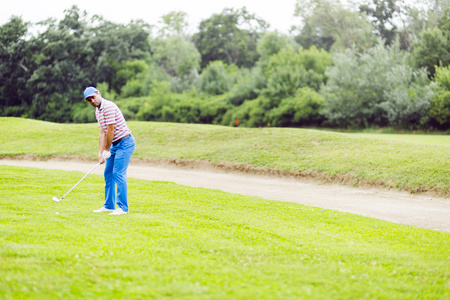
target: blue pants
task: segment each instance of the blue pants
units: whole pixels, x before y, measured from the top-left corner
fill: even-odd
[[[105,184],[105,202],[104,207],[110,209],[115,209],[116,195],[115,190],[117,184],[117,204],[123,211],[128,212],[127,174],[127,170],[130,160],[135,148],[135,138],[132,136],[123,140],[116,145],[110,147],[111,157],[107,159],[104,172]]]

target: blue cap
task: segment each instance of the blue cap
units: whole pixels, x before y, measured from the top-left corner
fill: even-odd
[[[92,96],[99,91],[94,87],[90,86],[92,87],[87,87],[84,91],[84,99],[85,99]]]

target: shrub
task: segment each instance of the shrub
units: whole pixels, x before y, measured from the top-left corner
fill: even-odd
[[[450,129],[450,91],[443,91],[436,96],[433,100],[431,104],[431,108],[428,114],[431,118],[432,124],[441,130],[446,130]]]
[[[268,114],[268,118],[273,126],[286,127],[291,126],[295,127],[304,126],[320,126],[324,120],[323,116],[319,112],[322,107],[323,100],[320,94],[313,89],[306,87],[298,90],[295,96],[287,98],[282,100],[279,106],[271,110]]]
[[[301,49],[298,52],[291,48],[281,50],[276,54],[270,57],[269,61],[264,73],[267,80],[267,87],[264,91],[265,95],[275,100],[272,106],[278,106],[277,100],[293,96],[299,88],[306,87],[310,87],[318,91],[322,84],[326,82],[325,70],[327,66],[331,65],[332,59],[330,55],[324,50],[318,50],[313,47],[307,50]]]
[[[387,48],[382,43],[361,53],[349,49],[344,52],[334,54],[334,63],[326,72],[328,79],[327,83],[321,90],[324,100],[322,112],[330,125],[345,127],[368,128],[372,126],[387,126],[416,127],[425,124],[428,110],[433,94],[433,88],[428,85],[425,69],[415,70],[408,64],[409,54],[400,50],[397,44]]]
[[[227,70],[227,65],[220,61],[215,61],[210,63],[200,75],[199,78],[199,86],[201,91],[210,95],[220,95],[225,93],[229,91],[232,85],[232,77],[229,70]]]
[[[91,123],[96,122],[95,112],[95,108],[90,105],[90,104],[84,102],[84,101],[81,103],[76,103],[76,104],[72,106],[71,113],[71,117],[73,122],[78,123]]]
[[[265,84],[265,79],[259,68],[254,68],[252,71],[242,70],[235,80],[235,83],[230,90],[226,95],[227,102],[233,105],[237,106],[241,105],[245,101],[254,99],[258,97],[260,91]]]

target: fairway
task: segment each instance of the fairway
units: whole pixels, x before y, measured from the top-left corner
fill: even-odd
[[[379,134],[373,133],[369,134],[359,133],[354,134],[348,134],[350,135],[354,135],[366,138],[385,139],[385,140],[402,141],[416,144],[433,145],[441,145],[450,146],[450,135],[435,135],[413,134]]]
[[[221,299],[372,299],[376,298],[395,299],[415,298],[420,299],[443,299],[449,296],[450,290],[449,258],[450,244],[449,234],[386,222],[345,213],[203,189],[199,189],[162,182],[153,182],[130,179],[130,215],[114,217],[91,212],[103,203],[103,180],[101,176],[92,175],[59,204],[50,199],[67,191],[81,176],[81,172],[65,172],[0,166],[0,197],[2,201],[1,227],[0,298],[9,299],[25,298],[42,299],[74,298]]]
[[[355,186],[366,186],[397,189],[413,193],[430,192],[448,197],[450,189],[450,147],[447,136],[433,136],[427,141],[425,136],[409,137],[417,141],[401,141],[402,135],[397,135],[390,139],[383,135],[379,137],[304,129],[286,128],[238,128],[208,125],[144,122],[127,122],[137,142],[136,148],[133,158],[144,161],[183,161],[187,163],[200,161],[209,165],[254,173],[258,172],[262,173],[286,175]],[[0,157],[28,156],[42,158],[63,156],[73,158],[96,159],[98,143],[98,129],[96,124],[61,124],[16,118],[0,118],[0,127],[3,128],[5,142],[0,144]]]

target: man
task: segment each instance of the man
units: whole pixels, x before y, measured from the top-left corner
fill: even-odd
[[[99,147],[98,160],[100,164],[107,163],[104,171],[105,185],[105,202],[104,206],[93,212],[110,212],[111,215],[120,215],[128,213],[127,171],[131,156],[135,148],[135,140],[128,127],[122,113],[116,104],[103,98],[98,90],[94,87],[87,87],[84,92],[84,97],[92,106],[96,107],[96,116],[99,126]],[[117,184],[117,209],[115,209],[116,196],[115,189]]]

